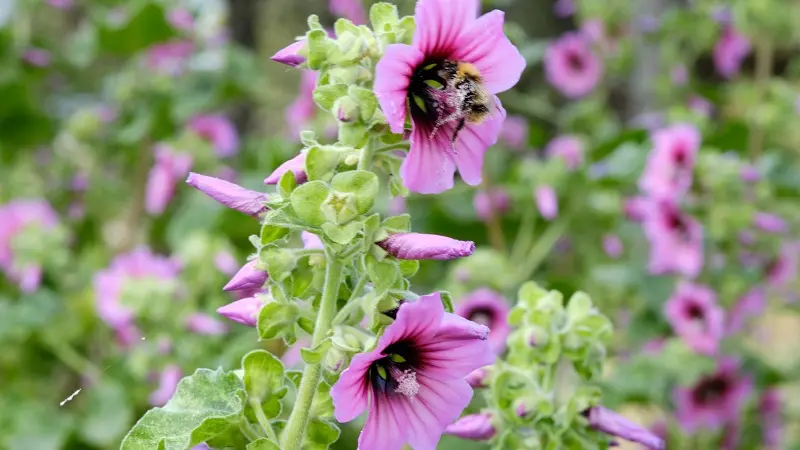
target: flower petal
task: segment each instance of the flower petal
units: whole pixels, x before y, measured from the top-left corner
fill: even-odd
[[[425,56],[417,48],[402,44],[394,44],[387,47],[384,55],[377,64],[375,77],[374,90],[382,110],[393,133],[402,133],[405,127],[406,111],[406,100],[408,96],[408,90],[413,72],[417,66],[423,62]]]
[[[398,418],[393,411],[386,393],[380,393],[372,399],[369,414],[358,441],[358,450],[373,450],[377,449],[386,450],[400,450],[405,442],[404,435],[405,424],[401,427],[398,423]]]
[[[341,375],[330,391],[334,406],[336,420],[343,423],[351,421],[360,415],[366,410],[368,403],[368,394],[370,390],[368,372],[369,368],[373,361],[381,357],[373,352],[359,354],[354,357],[349,366]]]
[[[407,438],[410,445],[415,450],[435,450],[440,438],[446,427],[455,421],[470,402],[473,394],[472,388],[464,380],[446,381],[440,381],[426,376],[422,373],[417,373],[417,379],[420,384],[420,391],[412,400],[401,398],[392,406],[401,405],[405,417]]]
[[[453,52],[460,41],[459,37],[465,32],[476,17],[480,6],[479,0],[418,0],[414,16],[416,20],[416,29],[412,44],[428,56],[448,57]]]
[[[524,58],[504,33],[504,11],[494,10],[476,19],[460,37],[455,51],[451,57],[456,60],[468,62],[474,65],[479,71],[483,79],[484,86],[493,94],[503,92],[512,88],[519,80],[526,66],[526,62]]]
[[[453,177],[455,170],[455,164],[451,156],[452,152],[450,148],[450,137],[452,133],[448,134],[443,126],[431,139],[431,129],[415,122],[410,139],[411,146],[408,155],[402,165],[401,170],[404,186],[414,192],[425,194],[435,194],[443,192],[453,187]]]
[[[435,338],[420,345],[419,349],[423,354],[425,375],[441,380],[448,380],[464,378],[475,370],[495,363],[495,354],[488,340],[489,331],[487,327],[470,321],[454,314],[445,313]]]
[[[440,294],[434,293],[420,297],[417,301],[403,303],[397,313],[396,319],[385,331],[379,341],[376,351],[381,351],[393,343],[410,338],[423,342],[432,340],[437,333],[444,314],[444,310]]]
[[[474,186],[479,185],[482,180],[482,171],[485,153],[488,148],[496,144],[504,121],[506,116],[506,112],[497,97],[493,97],[496,110],[491,117],[481,124],[467,124],[459,134],[456,143],[456,150],[452,155],[461,177],[468,184]],[[443,133],[447,136],[452,136],[452,133]],[[441,134],[443,130],[438,133]]]

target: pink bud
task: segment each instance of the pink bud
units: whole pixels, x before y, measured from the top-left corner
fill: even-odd
[[[252,327],[256,327],[258,315],[264,303],[259,297],[255,296],[242,299],[217,309],[217,313],[229,319],[244,325]]]
[[[396,258],[410,260],[449,260],[472,255],[475,248],[474,242],[468,241],[460,241],[443,236],[429,234],[411,233],[397,233],[376,244]]]
[[[156,406],[163,406],[169,401],[175,392],[182,376],[182,372],[179,366],[173,364],[166,367],[160,374],[158,388],[152,392],[149,398],[151,405]]]
[[[549,186],[545,185],[537,188],[535,192],[536,202],[541,215],[548,220],[552,220],[558,216],[558,199],[555,190]]]
[[[301,153],[280,165],[277,169],[264,180],[264,184],[269,185],[274,185],[278,183],[283,174],[290,171],[294,173],[297,183],[302,183],[308,180],[305,171],[305,163],[306,153]]]
[[[217,178],[201,175],[194,173],[190,173],[186,181],[190,185],[227,207],[255,217],[268,210],[264,202],[268,200],[267,194],[249,190],[237,185]]]
[[[481,368],[474,371],[467,375],[465,379],[470,386],[474,388],[480,388],[485,387],[486,378],[488,377],[488,372],[485,368]]]
[[[305,62],[306,58],[298,53],[303,49],[306,43],[305,40],[299,40],[280,50],[271,57],[272,60],[292,67],[295,67]]]
[[[244,265],[223,288],[224,291],[232,291],[250,289],[261,289],[268,278],[268,273],[256,268],[256,264],[258,260],[253,260]]]
[[[491,439],[495,435],[496,431],[491,422],[492,416],[487,413],[468,415],[463,417],[452,424],[447,426],[445,430],[445,434],[451,435],[466,439],[483,441]]]

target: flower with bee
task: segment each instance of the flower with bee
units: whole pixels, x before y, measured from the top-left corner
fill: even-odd
[[[525,66],[525,60],[503,32],[504,12],[495,10],[477,18],[480,0],[418,0],[415,13],[417,28],[411,45],[395,44],[388,46],[384,56],[377,64],[374,89],[392,132],[401,134],[406,128],[406,118],[410,116],[411,128],[409,153],[402,167],[403,184],[411,191],[429,194],[442,192],[453,187],[453,176],[457,167],[462,180],[471,185],[480,185],[484,154],[487,148],[496,143],[506,114],[496,94],[508,90],[517,83]]]

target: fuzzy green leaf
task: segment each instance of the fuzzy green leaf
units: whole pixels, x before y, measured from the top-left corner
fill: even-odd
[[[359,170],[341,173],[336,175],[331,182],[332,188],[340,192],[353,193],[356,198],[356,202],[359,214],[365,214],[372,208],[379,189],[379,181],[377,175],[371,172]]]
[[[321,210],[322,203],[327,199],[329,192],[329,188],[326,183],[318,180],[311,181],[300,186],[293,191],[290,199],[292,207],[299,218],[307,224],[316,227],[322,225],[326,220]]]

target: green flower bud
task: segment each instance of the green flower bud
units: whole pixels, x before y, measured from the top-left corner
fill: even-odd
[[[67,124],[68,131],[79,141],[86,141],[96,137],[101,128],[101,123],[99,118],[95,112],[86,109],[82,109],[73,114],[70,118]]]
[[[359,214],[355,194],[336,191],[332,190],[321,206],[321,209],[327,221],[341,225],[349,222],[356,218]]]

